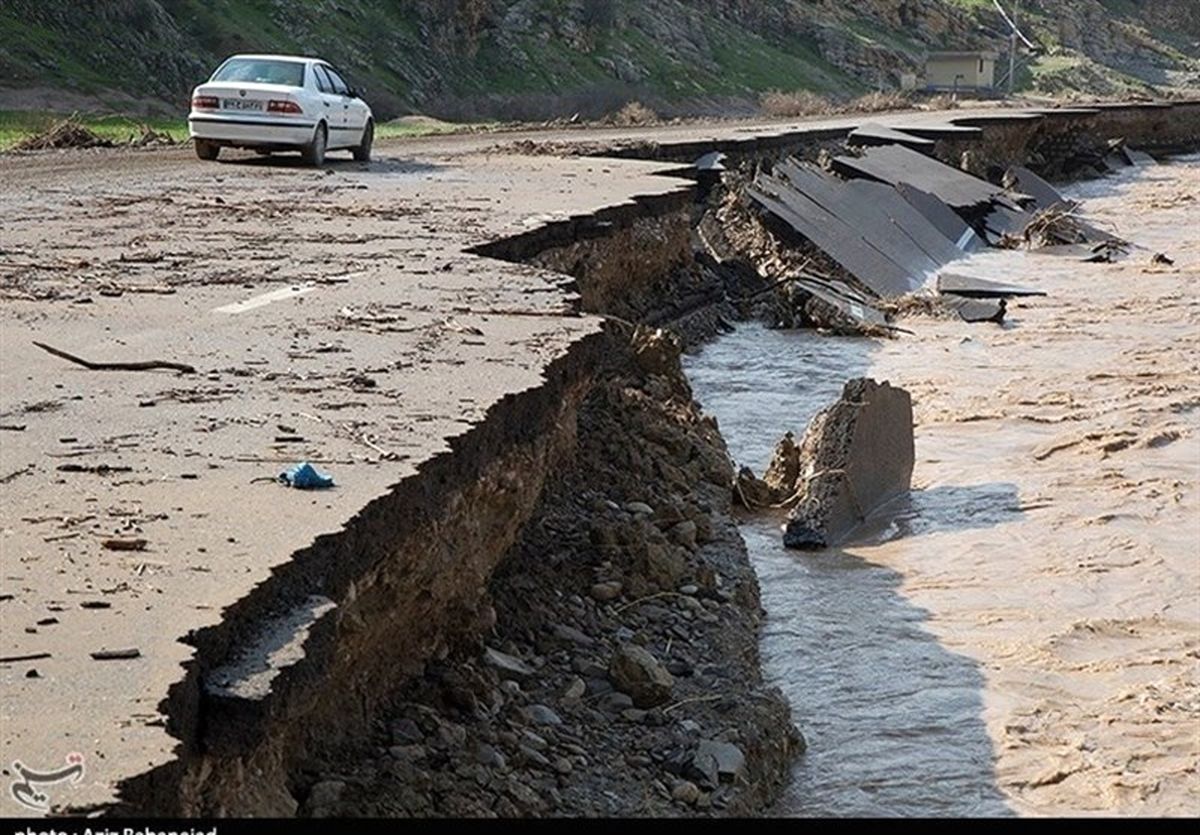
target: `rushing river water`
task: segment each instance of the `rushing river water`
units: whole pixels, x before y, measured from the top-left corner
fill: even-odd
[[[1200,811],[1200,568],[1200,501],[1200,246],[1194,230],[1200,211],[1200,160],[1194,159],[1079,185],[1073,192],[1094,219],[1143,247],[1119,265],[1092,264],[1029,252],[987,252],[954,266],[953,271],[1036,286],[1050,295],[1012,305],[1004,327],[917,318],[906,323],[917,334],[885,342],[769,330],[751,323],[705,347],[684,363],[698,400],[717,418],[735,460],[761,473],[783,431],[801,433],[814,412],[835,400],[845,380],[859,375],[891,380],[914,394],[918,458],[911,497],[880,516],[846,548],[811,554],[784,550],[777,517],[748,517],[742,531],[761,581],[768,617],[762,648],[767,675],[786,692],[810,745],[777,812],[798,815],[989,815],[1070,813],[1195,814]],[[1154,251],[1169,252],[1175,265],[1152,265]]]

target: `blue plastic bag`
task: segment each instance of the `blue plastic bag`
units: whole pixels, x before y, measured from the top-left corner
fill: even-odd
[[[304,462],[280,474],[279,480],[293,488],[309,490],[314,489],[326,489],[334,486],[334,481],[332,477],[319,471],[308,462]]]

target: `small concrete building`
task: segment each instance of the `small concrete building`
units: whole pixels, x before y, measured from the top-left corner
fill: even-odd
[[[998,57],[997,52],[980,50],[978,51],[952,51],[931,53],[928,57],[926,67],[926,86],[928,90],[945,91],[990,91],[994,89],[995,64]]]

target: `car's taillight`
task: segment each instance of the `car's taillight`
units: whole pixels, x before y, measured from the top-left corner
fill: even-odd
[[[196,95],[192,99],[191,105],[193,109],[198,110],[217,109],[219,105],[218,97],[212,96]]]
[[[296,102],[288,100],[269,100],[267,107],[267,111],[272,113],[289,114],[302,114],[303,110]]]

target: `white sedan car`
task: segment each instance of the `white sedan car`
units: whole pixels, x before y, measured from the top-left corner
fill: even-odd
[[[356,160],[369,161],[374,135],[373,115],[369,107],[333,67],[320,59],[278,55],[234,55],[221,64],[208,81],[194,89],[188,122],[197,155],[204,160],[216,160],[222,147],[240,147],[266,153],[282,150],[299,150],[307,164],[322,165],[327,150],[350,149]]]

